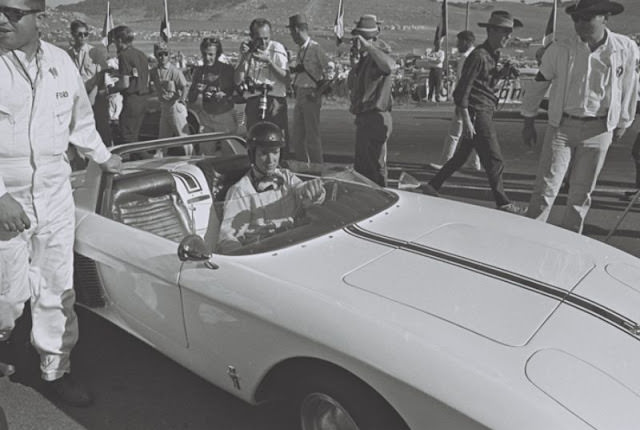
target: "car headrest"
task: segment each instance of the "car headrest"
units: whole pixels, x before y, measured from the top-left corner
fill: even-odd
[[[154,197],[176,193],[176,186],[174,178],[170,172],[161,170],[149,171],[138,172],[124,176],[114,178],[112,197],[112,201],[113,205],[117,205],[147,197]]]

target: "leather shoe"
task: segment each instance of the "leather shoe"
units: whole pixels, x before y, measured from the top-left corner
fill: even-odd
[[[522,206],[519,206],[513,203],[509,203],[504,205],[498,206],[498,210],[518,215],[523,215],[527,212],[527,208]]]
[[[93,403],[93,399],[89,392],[78,382],[73,379],[70,374],[65,373],[63,377],[55,380],[46,382],[50,392],[63,402],[69,405],[79,407],[85,407],[89,406]]]

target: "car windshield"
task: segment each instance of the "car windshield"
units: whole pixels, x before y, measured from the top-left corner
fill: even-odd
[[[230,189],[224,201],[215,203],[216,208],[211,213],[205,240],[216,253],[227,255],[246,255],[267,252],[290,246],[331,232],[369,217],[387,208],[397,201],[397,195],[374,184],[351,169],[337,169],[323,173],[321,177],[309,175],[304,172],[297,174],[282,168],[280,173],[284,179],[284,184],[279,184],[279,188],[262,190],[256,193],[253,187],[245,186],[251,183],[244,177]],[[249,192],[243,193],[243,188]]]

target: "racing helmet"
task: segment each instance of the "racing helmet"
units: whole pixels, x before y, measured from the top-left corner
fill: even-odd
[[[248,130],[246,143],[251,162],[255,161],[255,151],[257,147],[266,148],[281,148],[285,146],[285,137],[283,132],[279,126],[269,121],[260,121],[255,124]]]

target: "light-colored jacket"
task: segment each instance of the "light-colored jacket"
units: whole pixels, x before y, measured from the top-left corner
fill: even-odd
[[[631,125],[635,117],[638,94],[638,64],[640,56],[637,45],[630,38],[608,30],[607,49],[610,56],[611,72],[611,101],[607,117],[607,127],[609,131],[619,128],[627,129]],[[537,115],[539,105],[550,85],[548,123],[553,126],[559,126],[562,118],[568,85],[575,59],[578,43],[582,43],[577,36],[569,40],[556,42],[549,46],[542,58],[540,72],[546,80],[533,82],[527,89],[521,109],[521,114],[526,117],[533,117]]]
[[[65,153],[71,141],[81,152],[101,164],[110,158],[110,152],[104,145],[95,128],[93,112],[80,74],[68,54],[49,43],[42,42],[36,55],[40,70],[33,86],[15,57],[23,54],[0,49],[0,196],[11,189],[33,185],[34,191],[48,170],[41,168],[59,160],[64,164]],[[61,182],[68,180],[68,176],[56,174],[55,179],[46,177],[47,181]]]

